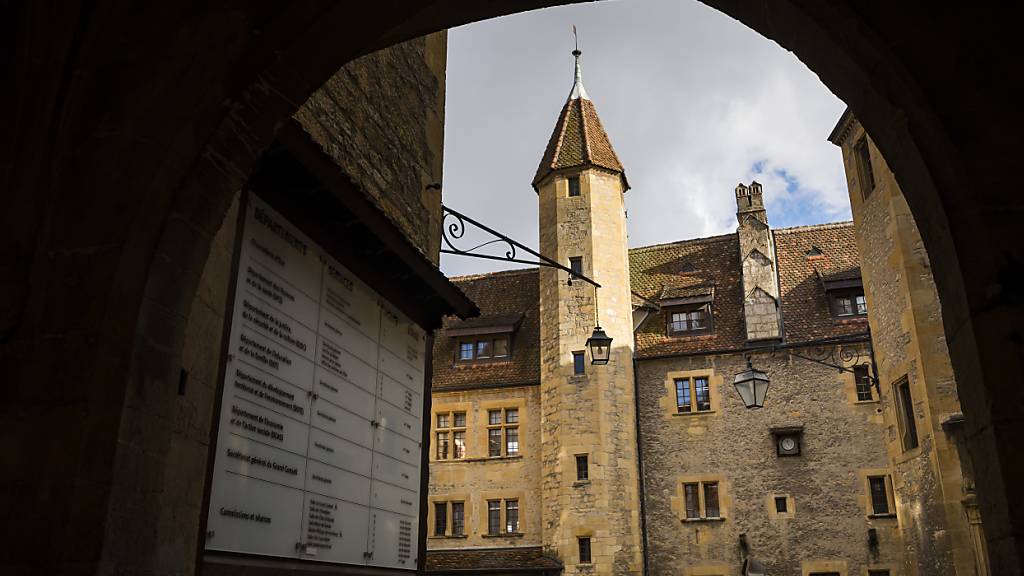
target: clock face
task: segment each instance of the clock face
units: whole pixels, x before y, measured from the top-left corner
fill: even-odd
[[[790,451],[796,448],[796,441],[790,437],[786,437],[781,440],[781,446],[783,450]]]

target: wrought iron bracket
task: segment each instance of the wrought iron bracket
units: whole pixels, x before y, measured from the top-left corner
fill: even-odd
[[[567,272],[569,276],[569,285],[574,280],[582,280],[592,285],[596,288],[600,288],[600,284],[585,276],[574,272],[569,268],[555,261],[471,218],[446,206],[442,205],[442,244],[440,249],[441,253],[477,258],[537,265],[554,268]],[[456,246],[456,242],[465,235],[467,224],[491,235],[495,238],[469,248],[463,249]],[[498,255],[476,252],[481,249],[496,244],[502,244],[506,247],[504,255]],[[533,256],[537,260],[528,260],[519,256],[519,250]]]
[[[870,369],[867,377],[870,383],[875,388],[877,395],[881,396],[880,382],[876,376],[877,372],[869,332],[866,344],[866,351],[856,350],[842,344],[856,344],[849,341],[821,342],[812,348],[811,355],[804,355],[788,347],[770,346],[769,351],[773,355],[779,352],[784,352],[792,356],[837,370],[841,372],[856,373],[852,366],[863,364],[862,359],[868,360],[870,364]]]

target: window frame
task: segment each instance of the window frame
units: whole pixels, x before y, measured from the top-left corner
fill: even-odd
[[[684,521],[717,521],[725,519],[722,508],[722,482],[717,479],[686,481],[682,483],[683,501],[683,511]],[[717,514],[709,515],[708,501],[712,493],[714,493],[712,510]]]
[[[576,376],[585,375],[586,358],[585,351],[572,351],[573,361],[573,375]]]
[[[711,398],[711,393],[710,376],[685,376],[673,378],[676,398],[676,414],[694,414],[713,413],[715,410]],[[706,407],[701,410],[698,398],[698,380],[703,381],[704,385],[701,389],[706,390]],[[683,398],[687,398],[687,403],[683,404]]]
[[[502,333],[500,334],[486,334],[460,337],[456,339],[456,344],[454,348],[454,364],[466,364],[488,362],[497,362],[509,360],[513,355],[511,334]],[[496,354],[499,343],[503,343],[505,352],[502,356]],[[480,355],[481,345],[487,345],[488,355]],[[465,353],[468,349],[469,358]]]
[[[434,437],[435,441],[434,460],[441,461],[464,460],[467,454],[468,416],[466,410],[446,410],[434,412]],[[461,434],[462,443],[460,452],[456,438]],[[460,415],[463,426],[456,426],[457,419]],[[442,456],[442,446],[444,446],[444,452]],[[442,444],[442,435],[444,439]]]
[[[501,536],[502,520],[501,516],[502,508],[502,499],[490,499],[486,501],[487,503],[487,536]],[[496,518],[492,515],[493,513],[497,514]]]
[[[891,474],[885,473],[878,473],[876,474],[869,474],[865,476],[866,483],[867,495],[868,517],[873,518],[892,518],[897,516],[896,511],[894,493]],[[876,506],[877,503],[875,498],[874,481],[881,481],[884,494],[886,507],[884,511],[879,511]]]
[[[920,447],[920,440],[917,429],[916,417],[913,405],[913,397],[908,376],[905,375],[893,383],[894,407],[897,413],[897,422],[900,434],[901,445],[904,453]]]
[[[865,201],[874,191],[877,187],[877,184],[872,163],[869,143],[866,135],[864,135],[853,145],[853,150],[862,197]]]
[[[569,267],[571,271],[570,273],[572,278],[578,278],[583,275],[584,270],[583,263],[583,256],[574,256],[569,258]]]
[[[567,186],[567,197],[577,197],[581,196],[581,179],[579,175],[572,176],[566,176]]]
[[[592,544],[590,536],[577,536],[578,544],[578,556],[580,564],[592,564]]]
[[[857,402],[872,402],[876,401],[874,390],[870,378],[870,366],[866,364],[853,365],[853,372],[855,392]],[[866,392],[866,398],[862,397],[864,392]]]
[[[667,336],[672,337],[699,335],[711,333],[714,331],[714,324],[713,301],[688,304],[677,304],[665,309],[666,332]],[[689,315],[697,312],[703,312],[704,326],[699,328],[694,328],[690,327],[693,320]],[[686,320],[684,320],[686,327],[681,329],[676,328],[677,321],[673,321],[673,316],[677,314],[687,314]]]
[[[504,516],[505,534],[510,535],[516,534],[521,534],[520,527],[520,510],[518,498],[504,499]],[[512,517],[512,512],[514,512],[514,521]]]
[[[487,458],[513,457],[518,456],[521,452],[520,429],[521,423],[519,406],[488,408],[486,424],[488,447]],[[498,432],[499,448],[497,455],[493,449],[496,430]],[[512,441],[515,445],[515,451],[509,450]],[[514,440],[510,438],[509,431],[513,431]],[[498,421],[495,422],[494,414],[498,414]]]
[[[589,454],[575,454],[576,472],[576,482],[589,482]]]
[[[448,501],[434,501],[434,519],[433,536],[438,537],[445,537],[448,533]]]
[[[863,286],[853,286],[855,287],[833,289],[828,291],[830,314],[837,319],[864,318],[868,315],[865,293]],[[848,313],[841,311],[840,300],[849,299],[851,312]],[[859,303],[857,299],[863,300],[863,307]]]
[[[451,530],[450,535],[454,537],[460,537],[465,536],[465,501],[453,501],[448,504],[450,504],[450,516]],[[460,512],[458,516],[459,520],[456,523],[456,506],[458,506]]]

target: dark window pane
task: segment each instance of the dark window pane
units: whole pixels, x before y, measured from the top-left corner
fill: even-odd
[[[500,513],[501,513],[499,500],[488,501],[488,534],[493,535],[499,534],[501,526]]]
[[[591,543],[590,538],[584,538],[582,537],[578,539],[579,553],[579,563],[591,563]]]
[[[476,342],[476,358],[487,358],[491,357],[491,340],[481,340]]]
[[[449,439],[448,432],[442,432],[437,434],[437,449],[436,458],[440,460],[447,459],[449,451]]]
[[[868,576],[890,576],[890,571],[887,569],[872,569],[868,571]]]
[[[488,423],[491,425],[497,425],[501,424],[502,420],[501,414],[501,410],[488,410]]]
[[[506,418],[506,423],[513,424],[519,422],[518,413],[518,409],[507,409],[505,414]]]
[[[493,457],[496,456],[501,456],[502,430],[498,428],[488,429],[488,455]]]
[[[435,502],[435,517],[434,534],[437,536],[441,536],[445,535],[447,524],[447,503],[443,502]]]
[[[519,515],[518,500],[506,500],[506,533],[519,533]]]
[[[710,518],[716,518],[720,516],[718,492],[718,486],[717,481],[713,483],[704,483],[704,490],[705,517]]]
[[[869,378],[868,365],[858,365],[854,367],[854,376],[858,401],[870,401],[873,399],[872,394],[872,386]]]
[[[865,296],[863,294],[859,294],[854,296],[856,311],[856,315],[864,315],[867,313]]]
[[[437,414],[437,428],[449,428],[449,418],[448,414]]]
[[[453,457],[457,459],[464,458],[465,454],[465,431],[458,431],[453,433],[454,447]]]
[[[710,396],[708,380],[705,378],[695,378],[694,382],[697,410],[700,411],[705,411],[710,410]]]
[[[568,186],[568,196],[573,197],[580,196],[580,178],[577,176],[572,176],[567,178]]]
[[[519,450],[519,434],[518,428],[506,428],[506,455],[511,456],[518,454]]]
[[[689,328],[686,313],[671,313],[670,327],[670,331],[675,332],[687,331]]]
[[[689,381],[688,379],[675,379],[677,402],[677,412],[691,412],[691,395]]]
[[[908,379],[904,377],[896,383],[897,399],[897,414],[900,426],[902,443],[905,451],[918,447],[918,440],[916,428],[916,422]]]
[[[464,503],[460,502],[454,502],[451,504],[452,508],[452,535],[459,536],[464,535]]]
[[[870,477],[869,479],[872,510],[873,514],[889,514],[889,509],[885,477]]]
[[[687,518],[700,518],[699,504],[698,485],[694,483],[695,484],[684,484],[684,491],[686,514]]]
[[[583,352],[573,352],[574,375],[581,375],[585,373],[585,356]]]
[[[453,417],[454,421],[453,427],[466,427],[466,413],[461,412],[459,413],[454,413]]]
[[[508,337],[502,337],[494,340],[493,357],[508,357]]]
[[[569,259],[570,263],[570,268],[574,276],[579,276],[583,274],[582,257],[572,257]]]
[[[703,308],[691,312],[689,314],[691,330],[696,330],[706,328],[707,325],[706,320],[706,312]]]
[[[783,513],[787,512],[787,501],[786,497],[775,497],[775,506],[777,513]]]
[[[460,344],[460,360],[469,360],[473,359],[473,355],[474,345],[472,342],[464,342]]]
[[[860,139],[855,146],[856,159],[862,191],[862,195],[866,198],[872,193],[875,187],[875,181],[868,144],[866,137]]]
[[[588,455],[576,455],[577,480],[586,480],[589,478],[588,459]]]

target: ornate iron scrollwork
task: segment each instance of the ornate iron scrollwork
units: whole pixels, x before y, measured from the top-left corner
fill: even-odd
[[[443,253],[478,258],[552,267],[569,273],[569,284],[575,279],[586,281],[599,289],[599,284],[584,275],[577,273],[553,260],[461,213],[442,205],[442,245],[439,252]],[[494,237],[495,238],[468,248],[459,248],[455,243],[465,236],[468,224]],[[504,255],[478,252],[483,248],[497,244],[505,244]],[[519,257],[519,250],[533,256],[537,259],[530,260]]]
[[[865,364],[869,366],[869,372],[866,376],[880,395],[880,383],[876,376],[873,353],[871,345],[869,332],[867,341],[862,343],[840,340],[833,342],[820,342],[816,345],[808,349],[806,354],[798,352],[791,348],[772,348],[772,354],[779,352],[784,352],[792,356],[832,368],[842,372],[855,373],[853,366]]]

